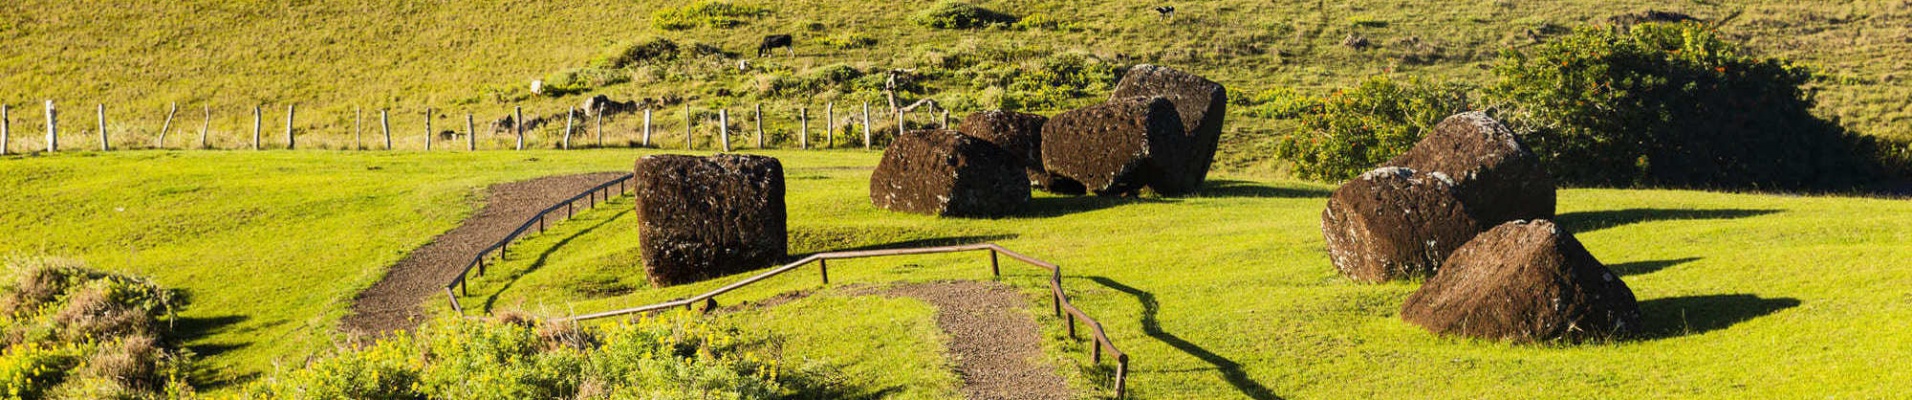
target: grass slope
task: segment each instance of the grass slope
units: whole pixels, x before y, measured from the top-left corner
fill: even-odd
[[[868,172],[877,157],[869,153],[772,151],[787,167],[793,253],[889,244],[989,240],[1060,264],[1075,302],[1106,323],[1114,340],[1135,358],[1130,389],[1139,398],[1289,397],[1310,398],[1595,397],[1599,398],[1890,397],[1912,363],[1912,294],[1902,287],[1912,272],[1894,261],[1910,257],[1912,205],[1900,200],[1627,190],[1564,190],[1560,218],[1600,258],[1621,273],[1641,300],[1650,334],[1641,340],[1572,346],[1519,346],[1432,337],[1398,319],[1398,306],[1415,284],[1358,285],[1335,275],[1324,254],[1317,224],[1327,188],[1313,184],[1261,183],[1222,176],[1198,198],[1121,200],[1038,196],[1026,217],[996,220],[948,220],[878,211],[865,202]],[[187,317],[200,321],[193,344],[228,378],[244,377],[329,344],[332,325],[351,297],[406,251],[454,225],[484,184],[552,173],[625,169],[639,152],[606,150],[573,152],[400,154],[143,152],[1,159],[0,252],[76,256],[103,268],[153,275],[163,284],[191,289],[198,298]],[[468,305],[497,293],[495,306],[580,314],[655,301],[713,288],[725,281],[650,290],[638,271],[634,222],[623,203],[596,209],[515,247],[512,259],[475,283]],[[828,363],[891,375],[860,375],[869,388],[928,386],[921,396],[936,397],[954,384],[937,366],[926,308],[905,303],[839,307],[835,302],[874,302],[840,293],[788,305],[796,312],[766,319],[765,328],[794,333],[788,351],[827,355]],[[990,279],[981,256],[972,254],[832,263],[832,282],[842,284],[941,279]],[[1062,338],[1059,320],[1043,316],[1040,273],[1006,265],[1004,281],[1030,293],[1053,360],[1078,388],[1106,388],[1106,367],[1086,366],[1086,347]],[[818,287],[814,270],[779,278],[720,299],[728,304]]]
[[[662,31],[652,28],[651,12],[681,3],[653,0],[585,4],[508,0],[390,4],[370,1],[282,2],[199,0],[127,3],[28,0],[0,3],[0,35],[9,45],[0,62],[0,102],[15,106],[15,151],[34,148],[40,140],[38,106],[46,99],[60,100],[74,144],[91,143],[93,104],[109,104],[110,127],[123,146],[146,146],[162,123],[166,103],[186,102],[180,127],[194,132],[199,125],[201,103],[213,105],[215,144],[239,147],[250,129],[250,108],[264,103],[269,131],[276,130],[287,104],[298,104],[307,146],[345,147],[354,109],[365,108],[368,132],[376,131],[377,109],[391,108],[401,147],[422,147],[422,113],[427,106],[438,110],[437,128],[463,130],[459,114],[476,113],[483,124],[520,105],[537,115],[559,115],[583,96],[500,101],[497,93],[524,94],[529,81],[587,64],[614,43],[652,36],[715,44],[733,52],[749,53],[765,33],[796,33],[798,57],[757,60],[759,70],[739,74],[729,62],[702,66],[695,78],[620,84],[597,89],[622,99],[683,95],[701,108],[729,106],[743,122],[742,107],[766,101],[774,132],[794,130],[793,109],[808,105],[817,119],[826,100],[849,108],[878,96],[865,92],[763,98],[756,94],[774,71],[804,72],[840,62],[858,68],[934,68],[961,56],[1008,53],[1008,64],[1036,65],[1043,54],[1082,52],[1125,63],[1159,63],[1195,71],[1249,94],[1280,87],[1321,94],[1371,75],[1390,74],[1485,84],[1493,78],[1484,68],[1501,49],[1529,45],[1526,33],[1592,24],[1621,13],[1661,8],[1724,21],[1721,30],[1765,54],[1788,57],[1819,68],[1825,79],[1815,85],[1824,114],[1864,133],[1912,140],[1909,77],[1902,76],[1912,56],[1912,2],[1849,0],[1807,2],[1763,0],[1737,2],[1432,0],[1274,2],[1231,0],[1178,4],[1177,20],[1165,24],[1151,11],[1160,1],[1114,0],[1088,7],[1066,1],[977,1],[980,5],[1022,16],[1041,16],[1076,29],[932,30],[909,22],[928,0],[884,5],[816,0],[735,3],[767,7],[770,13],[733,27]],[[964,78],[926,82],[930,98],[973,97],[990,90]],[[1281,124],[1234,124],[1235,142],[1253,143]],[[841,49],[822,44],[824,39],[851,35],[876,39],[869,48]],[[663,134],[678,135],[682,112],[667,106],[659,116]],[[1350,33],[1369,37],[1379,48],[1359,52],[1339,45]],[[555,126],[538,133],[533,145],[552,146]],[[616,122],[619,138],[629,138],[634,118]],[[1254,154],[1236,154],[1223,160],[1259,161]],[[502,147],[502,136],[486,143]]]

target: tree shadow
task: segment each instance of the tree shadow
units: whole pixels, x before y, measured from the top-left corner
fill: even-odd
[[[1622,276],[1645,274],[1655,272],[1673,266],[1700,260],[1702,258],[1696,257],[1689,257],[1675,259],[1640,261],[1608,265],[1609,269]]]
[[[496,290],[487,296],[482,309],[488,313],[494,311],[495,303],[501,296],[505,292],[526,276],[537,271],[546,265],[550,256],[576,239],[586,235],[627,215],[634,214],[633,210],[625,210],[612,215],[611,217],[578,231],[560,240],[541,252],[536,259],[525,269],[514,273]]]
[[[1643,321],[1647,328],[1641,335],[1642,339],[1652,340],[1700,334],[1727,328],[1736,324],[1798,306],[1802,302],[1793,298],[1763,298],[1750,294],[1724,294],[1674,297],[1649,300],[1640,303]]]
[[[1778,213],[1783,210],[1763,209],[1707,209],[1703,210],[1683,209],[1662,209],[1634,208],[1632,209],[1594,211],[1567,213],[1558,215],[1554,221],[1576,233],[1591,232],[1621,226],[1647,222],[1673,220],[1708,220],[1748,218]]]
[[[223,332],[240,323],[250,320],[250,317],[241,315],[226,315],[209,317],[182,317],[174,319],[172,329],[177,339],[182,343],[191,343],[200,341],[212,335]],[[247,343],[229,344],[210,344],[202,343],[185,346],[196,354],[205,357],[216,356],[237,348],[244,347]]]
[[[1196,195],[1202,197],[1233,197],[1256,198],[1324,198],[1332,194],[1330,190],[1315,188],[1295,188],[1277,187],[1255,182],[1236,180],[1208,180]]]
[[[1087,195],[1077,196],[1034,197],[1025,206],[1010,216],[1016,218],[1044,218],[1055,217],[1116,207],[1131,204],[1148,204],[1175,203],[1175,200],[1155,198],[1131,197],[1111,197]]]
[[[1264,400],[1271,399],[1282,399],[1270,389],[1248,377],[1241,364],[1206,349],[1201,346],[1162,329],[1156,316],[1160,306],[1152,293],[1122,284],[1106,277],[1091,276],[1086,278],[1108,288],[1134,296],[1143,306],[1141,322],[1145,334],[1188,354],[1215,366],[1225,380],[1248,398]]]

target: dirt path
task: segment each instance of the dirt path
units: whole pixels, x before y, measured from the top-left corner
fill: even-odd
[[[418,306],[429,297],[442,295],[443,286],[452,280],[478,251],[495,243],[541,210],[592,187],[618,177],[621,173],[593,173],[586,174],[546,177],[527,181],[499,184],[490,187],[483,207],[459,226],[435,238],[425,246],[416,249],[392,267],[383,279],[358,295],[351,307],[351,313],[343,319],[342,325],[346,331],[359,334],[376,334],[414,327],[426,317]]]
[[[950,337],[949,350],[957,365],[957,372],[963,381],[963,394],[970,399],[1072,399],[1073,395],[1061,377],[1055,374],[1053,366],[1042,361],[1041,335],[1035,320],[1025,311],[1030,304],[1020,292],[999,283],[968,281],[941,282],[899,285],[888,289],[887,294],[920,299],[937,307],[937,323]]]

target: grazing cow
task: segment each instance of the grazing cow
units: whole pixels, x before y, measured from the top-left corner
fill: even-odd
[[[1154,11],[1158,12],[1158,13],[1163,21],[1169,20],[1173,18],[1175,12],[1175,8],[1172,6],[1162,6],[1153,8]]]
[[[794,57],[793,36],[788,34],[773,35],[765,36],[759,47],[758,52],[758,57],[764,57],[772,53],[773,49],[784,48],[788,50],[790,56]]]

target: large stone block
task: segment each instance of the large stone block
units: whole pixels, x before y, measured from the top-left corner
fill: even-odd
[[[1184,165],[1188,141],[1182,130],[1182,121],[1169,100],[1159,97],[1118,99],[1100,104],[1057,114],[1042,129],[1041,156],[1047,170],[1083,184],[1088,191],[1105,196],[1130,196],[1138,194],[1145,186],[1154,189],[1159,193],[1170,195],[1182,193],[1168,191],[1158,183],[1166,172],[1162,166]]]
[[[1440,172],[1453,179],[1456,192],[1460,199],[1483,225],[1489,227],[1515,220],[1549,219],[1555,216],[1556,192],[1555,183],[1535,155],[1523,145],[1512,131],[1498,121],[1481,112],[1469,112],[1451,116],[1437,125],[1434,130],[1408,151],[1383,165],[1405,167],[1424,172]]]
[[[1226,113],[1227,97],[1226,90],[1222,85],[1197,75],[1165,67],[1144,64],[1131,67],[1112,91],[1111,99],[1142,97],[1164,97],[1173,103],[1182,123],[1182,130],[1189,140],[1189,145],[1182,148],[1190,154],[1178,158],[1182,163],[1162,166],[1165,170],[1164,176],[1152,185],[1153,190],[1166,194],[1183,194],[1197,191],[1205,180],[1217,150]]]
[[[633,180],[644,266],[653,285],[664,286],[698,281],[775,265],[787,256],[787,229],[783,170],[778,160],[770,157],[741,155],[718,155],[707,157],[676,155],[654,155],[641,158],[636,162]]]
[[[1439,173],[1422,174],[1408,168],[1384,167],[1366,173],[1344,184],[1332,194],[1323,213],[1321,226],[1333,265],[1345,275],[1360,281],[1374,282],[1435,275],[1450,254],[1480,232],[1480,226],[1456,196],[1449,178]]]
[[[872,204],[890,210],[940,216],[975,217],[1003,216],[1014,212],[1030,200],[1030,185],[1026,178],[1022,156],[1007,151],[989,142],[949,130],[920,130],[906,133],[887,148],[871,179],[870,194]]]
[[[1640,309],[1630,288],[1617,275],[1595,259],[1577,239],[1549,220],[1507,222],[1483,233],[1453,253],[1440,272],[1405,301],[1401,318],[1438,334],[1520,342],[1593,339],[1625,335],[1642,330]]]

